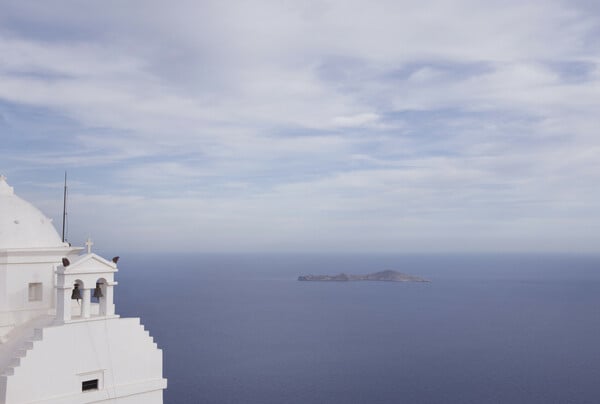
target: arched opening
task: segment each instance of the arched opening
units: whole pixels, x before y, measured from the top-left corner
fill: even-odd
[[[106,280],[103,278],[98,278],[100,279],[96,280],[95,287],[92,293],[92,302],[95,303],[99,303],[101,299],[105,297],[106,293]]]
[[[83,317],[84,295],[85,285],[83,281],[78,279],[73,282],[73,287],[71,293],[71,318],[78,317]]]
[[[104,278],[100,278],[96,280],[95,287],[92,291],[91,300],[92,298],[92,315],[106,315],[106,307],[107,285],[107,280]]]

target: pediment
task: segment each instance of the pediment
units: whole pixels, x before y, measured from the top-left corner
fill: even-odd
[[[64,273],[67,274],[94,273],[117,272],[116,264],[101,257],[93,253],[85,255],[65,268]]]

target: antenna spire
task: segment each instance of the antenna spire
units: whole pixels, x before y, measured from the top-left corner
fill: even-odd
[[[65,170],[64,184],[63,205],[63,210],[62,231],[62,240],[63,244],[66,240],[65,233],[66,226],[67,206],[67,173]]]

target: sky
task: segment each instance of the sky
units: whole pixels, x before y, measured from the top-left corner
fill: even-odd
[[[311,251],[316,252],[597,252],[600,239],[600,4],[594,1],[464,0],[440,1],[367,0],[190,1],[118,0],[62,1],[1,0],[0,5],[0,170],[18,193],[60,224],[64,171],[69,175],[68,239],[81,245],[89,235],[99,248],[114,251],[219,252]]]

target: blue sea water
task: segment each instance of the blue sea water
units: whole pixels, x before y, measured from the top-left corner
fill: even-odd
[[[430,403],[595,404],[600,402],[600,256],[565,255],[305,255],[266,254],[124,256],[120,262],[116,295],[117,311],[124,316],[140,316],[164,353],[164,372],[169,384],[164,396],[166,404],[207,403],[267,404],[272,403]],[[341,282],[296,282],[298,274],[368,273],[390,268],[430,279],[431,283]]]

